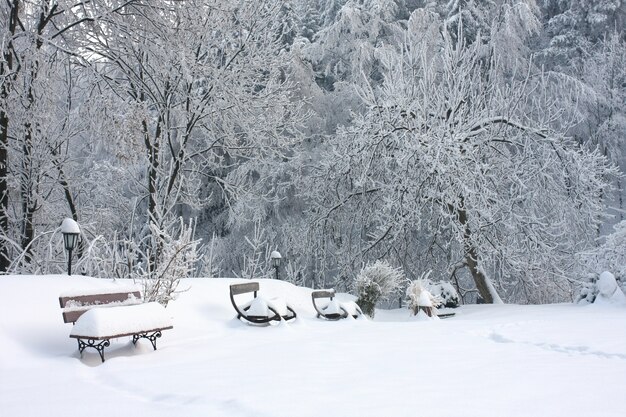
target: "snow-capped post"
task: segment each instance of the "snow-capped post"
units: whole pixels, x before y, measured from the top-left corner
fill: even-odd
[[[273,251],[270,255],[272,266],[275,270],[275,277],[278,281],[279,275],[279,271],[278,273],[279,268],[282,258],[281,254],[277,251]]]
[[[80,229],[77,223],[73,219],[69,218],[65,218],[62,223],[61,227],[61,231],[63,235],[65,249],[68,251],[68,275],[71,275],[71,267],[72,251],[76,248],[78,241],[78,237],[80,233]]]

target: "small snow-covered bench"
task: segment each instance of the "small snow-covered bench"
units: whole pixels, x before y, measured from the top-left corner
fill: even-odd
[[[110,339],[128,336],[132,336],[132,341],[135,345],[140,338],[148,338],[156,351],[156,339],[162,336],[161,331],[173,328],[171,321],[163,306],[157,303],[142,303],[139,291],[101,292],[90,294],[64,295],[59,298],[60,305],[63,310],[63,318],[65,323],[75,323],[69,337],[77,339],[79,352],[82,354],[85,348],[90,347],[96,349],[104,363],[104,348],[110,346]]]
[[[356,319],[363,314],[359,306],[355,302],[343,303],[339,303],[335,298],[335,289],[327,289],[325,290],[314,290],[311,294],[313,305],[317,313],[317,318],[323,317],[324,319],[331,320],[339,320],[351,316]],[[328,304],[320,308],[315,301],[320,298],[328,298],[329,300]]]
[[[258,282],[249,282],[251,283],[234,284],[230,285],[230,298],[233,306],[237,313],[238,320],[242,318],[250,323],[255,324],[268,324],[273,321],[288,321],[296,318],[297,314],[291,306],[287,305],[286,301],[278,298],[271,299],[267,299],[257,296],[260,286]],[[241,305],[237,305],[234,296],[247,293],[253,293],[253,299],[247,303]]]

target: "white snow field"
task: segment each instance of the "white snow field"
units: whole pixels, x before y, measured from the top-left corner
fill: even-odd
[[[626,415],[626,306],[609,305],[578,305],[568,304],[537,306],[497,305],[465,306],[456,310],[456,317],[444,320],[420,320],[410,317],[408,310],[378,310],[375,320],[345,320],[330,323],[315,318],[309,290],[274,280],[261,280],[261,295],[285,297],[299,314],[297,320],[268,327],[253,327],[237,320],[229,299],[229,284],[243,281],[234,279],[192,279],[183,281],[180,288],[189,288],[165,310],[172,316],[174,328],[163,333],[154,352],[148,340],[140,340],[135,348],[130,337],[112,340],[103,364],[95,350],[87,349],[81,360],[75,340],[68,338],[72,325],[63,323],[58,295],[70,291],[129,286],[127,282],[72,276],[1,276],[0,281],[0,416],[5,417],[137,416],[364,417],[484,417],[547,416],[622,417]]]

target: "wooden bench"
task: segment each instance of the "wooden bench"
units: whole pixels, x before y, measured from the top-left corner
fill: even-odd
[[[230,299],[233,306],[237,313],[237,318],[242,319],[254,324],[268,324],[273,321],[279,321],[283,320],[288,321],[296,318],[296,312],[289,306],[285,303],[283,307],[285,311],[279,311],[280,309],[276,304],[276,300],[263,300],[267,305],[266,304],[267,313],[259,314],[254,313],[250,314],[249,312],[254,302],[258,302],[263,301],[257,298],[260,286],[258,282],[249,282],[251,283],[236,284],[230,285]],[[235,296],[247,293],[253,293],[253,300],[240,306],[235,302]],[[274,305],[271,301],[275,301]]]
[[[132,336],[132,341],[135,346],[140,337],[148,339],[156,351],[156,340],[162,335],[161,331],[173,328],[170,318],[166,313],[164,307],[157,303],[142,303],[140,291],[103,292],[90,294],[64,295],[59,297],[59,301],[65,323],[73,323],[74,325],[69,337],[77,339],[78,347],[81,357],[86,347],[97,349],[103,363],[105,361],[104,354],[104,349],[110,345],[110,339],[128,336]]]
[[[338,320],[346,318],[350,315],[345,305],[341,305],[333,300],[335,296],[335,289],[327,289],[325,290],[314,290],[311,294],[313,305],[317,313],[317,318],[321,317],[328,320]],[[320,298],[327,298],[331,301],[327,306],[320,308],[315,301]],[[358,318],[362,313],[361,309],[355,303],[354,305],[353,318]]]

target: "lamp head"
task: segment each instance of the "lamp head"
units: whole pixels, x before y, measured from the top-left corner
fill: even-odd
[[[282,258],[281,254],[277,251],[273,251],[270,256],[272,264],[272,265],[274,268],[278,268],[280,265]]]

